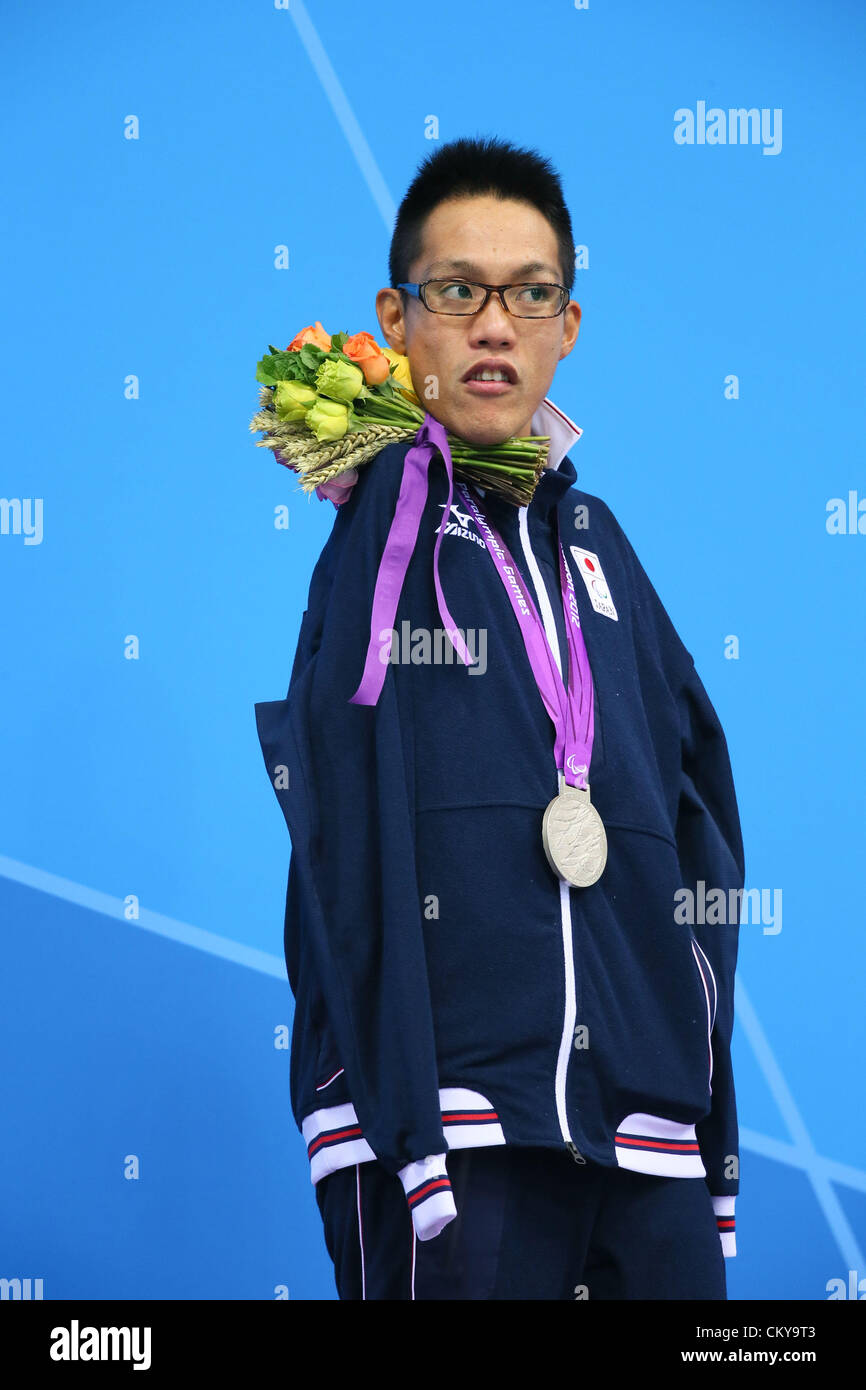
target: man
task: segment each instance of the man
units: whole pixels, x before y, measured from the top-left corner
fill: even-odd
[[[572,298],[575,246],[558,176],[542,157],[499,140],[461,140],[441,147],[420,169],[399,210],[390,252],[390,286],[377,294],[378,321],[389,346],[408,357],[414,388],[435,422],[477,446],[533,434],[551,437],[548,465],[528,506],[516,507],[491,487],[450,490],[443,456],[433,451],[426,498],[375,703],[354,701],[367,657],[376,582],[413,444],[390,445],[361,470],[313,572],[287,699],[256,705],[259,738],[292,838],[285,925],[286,962],[296,1003],[291,1062],[292,1110],[305,1139],[340,1298],[723,1299],[738,1180],[737,1121],[730,1055],[738,919],[712,926],[686,909],[696,894],[718,890],[736,902],[745,871],[738,813],[724,733],[693,664],[625,535],[602,500],[579,490],[568,452],[582,431],[546,397],[557,362],[574,348],[582,311]],[[579,790],[596,830],[571,860],[553,843],[546,813]],[[442,588],[473,661],[465,665],[442,637],[432,563],[438,538]],[[559,681],[563,702],[541,696],[546,680]],[[575,861],[591,870],[575,884]]]

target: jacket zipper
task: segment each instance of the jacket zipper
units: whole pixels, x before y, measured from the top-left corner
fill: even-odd
[[[569,1130],[566,1108],[566,1077],[573,1041],[576,1018],[576,993],[571,916],[570,886],[560,879],[560,906],[565,984],[565,1003],[563,1025],[555,1076],[555,1098],[558,1119],[565,1146],[578,1165],[584,1165],[587,1161],[575,1145]],[[530,572],[547,639],[562,678],[562,662],[550,599],[531,546],[528,527],[528,506],[519,507],[519,531],[524,554]]]

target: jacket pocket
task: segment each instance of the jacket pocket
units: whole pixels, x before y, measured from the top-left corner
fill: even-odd
[[[690,932],[690,945],[702,993],[706,1002],[707,1026],[708,1078],[711,1086],[713,1068],[712,1035],[717,1009],[717,989],[715,977],[707,957],[696,940],[694,934]]]
[[[690,933],[694,958],[703,985],[706,991],[708,1000],[708,1009],[709,1031],[712,1032],[716,1016],[718,999],[716,980],[708,959],[696,939],[693,933]]]
[[[317,979],[306,977],[305,982],[303,1007],[296,1007],[292,1051],[300,1059],[307,1086],[311,1077],[317,1104],[328,1105],[336,1096],[335,1104],[343,1099],[341,1092],[345,1086],[344,1071],[338,1056],[336,1041],[328,1019],[324,997]]]
[[[337,1063],[321,1070],[315,1084],[317,1096],[328,1097],[332,1091],[332,1085],[335,1086],[339,1078],[344,1077],[344,1069]]]
[[[317,1095],[325,1104],[344,1084],[344,1070],[337,1056],[335,1045],[328,1028],[325,1027],[320,1035],[315,1068],[315,1087]]]

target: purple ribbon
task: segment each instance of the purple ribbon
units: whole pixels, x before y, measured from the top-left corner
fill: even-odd
[[[397,607],[408,567],[416,542],[421,518],[427,498],[429,464],[437,447],[444,458],[448,480],[448,499],[434,549],[434,580],[439,613],[444,627],[461,660],[468,666],[474,662],[449,612],[439,578],[439,551],[450,513],[453,495],[453,466],[444,426],[427,412],[404,461],[400,491],[377,575],[372,607],[370,634],[362,680],[348,702],[360,705],[376,705],[381,693],[391,649],[391,637],[387,641],[387,648],[379,635],[383,630],[393,632]]]
[[[473,513],[484,543],[495,563],[517,617],[536,684],[555,729],[554,763],[569,785],[586,787],[594,734],[594,708],[591,672],[571,574],[566,562],[557,524],[561,590],[569,655],[569,676],[566,688],[533,601],[506,546],[493,525],[486,520],[464,482],[457,485],[469,510]],[[439,578],[439,551],[451,509],[454,486],[452,460],[444,427],[428,412],[405,458],[400,490],[378,572],[373,600],[369,641],[362,680],[349,703],[375,706],[381,693],[392,642],[378,637],[383,630],[392,634],[399,600],[427,498],[429,464],[437,447],[443,456],[448,479],[448,498],[434,548],[434,581],[440,619],[461,660],[468,666],[474,662],[449,612]]]
[[[566,689],[546,636],[541,619],[508,549],[493,525],[485,518],[464,483],[457,486],[473,515],[502,580],[518,620],[535,680],[556,732],[554,755],[556,767],[569,785],[585,788],[589,769],[594,733],[594,707],[591,675],[584,637],[582,633],[572,577],[566,563],[559,533],[559,519],[557,515],[557,541],[559,552],[561,594],[565,616],[569,661],[568,685]]]

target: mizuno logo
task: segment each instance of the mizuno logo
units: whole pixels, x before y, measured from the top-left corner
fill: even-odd
[[[470,524],[474,524],[470,513],[461,511],[457,505],[452,503],[450,509],[450,515],[444,527],[444,535],[453,535],[472,540],[483,548],[485,543],[481,537],[473,530],[469,530]],[[442,527],[441,523],[434,534],[438,534]],[[438,504],[444,511],[445,504]]]

